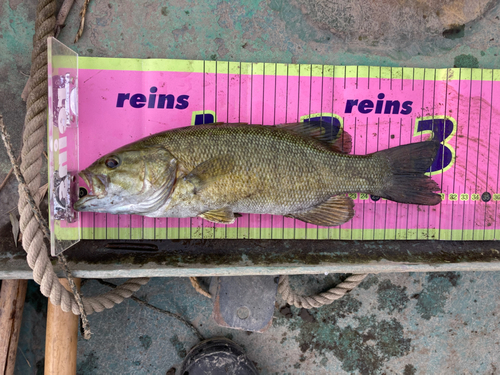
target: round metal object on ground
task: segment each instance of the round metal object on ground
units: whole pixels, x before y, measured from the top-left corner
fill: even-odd
[[[248,358],[240,347],[229,339],[223,338],[213,338],[201,342],[192,348],[186,357],[182,365],[180,373],[182,375],[259,375],[253,363]]]
[[[243,320],[248,318],[250,314],[250,310],[245,306],[241,306],[243,307],[238,308],[237,312],[237,316],[241,319]]]

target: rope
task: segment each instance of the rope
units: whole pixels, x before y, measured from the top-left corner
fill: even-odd
[[[288,275],[281,275],[278,286],[278,291],[286,302],[299,308],[304,308],[308,309],[315,308],[330,304],[339,299],[359,285],[369,274],[354,274],[350,276],[343,282],[323,293],[311,296],[303,296],[295,293],[291,288]],[[211,294],[202,287],[197,277],[189,277],[189,278],[194,289],[199,293],[209,298],[212,298]]]
[[[37,7],[33,45],[31,73],[31,79],[27,101],[27,112],[25,118],[25,129],[23,133],[23,145],[21,153],[20,175],[24,176],[27,187],[32,194],[37,192],[41,184],[42,154],[44,148],[44,136],[46,132],[47,86],[47,38],[53,35],[55,24],[56,0],[40,0]],[[66,312],[71,311],[76,315],[81,314],[80,308],[73,294],[65,289],[59,282],[48,256],[48,250],[44,241],[44,226],[40,224],[36,217],[37,208],[30,205],[29,194],[20,183],[18,208],[20,215],[20,227],[23,234],[23,247],[27,254],[28,265],[33,269],[33,278],[39,284],[42,294],[50,299],[53,304],[61,306],[62,310]],[[148,282],[149,278],[130,279],[112,291],[96,297],[86,297],[81,300],[86,313],[90,314],[108,309],[128,298],[142,286]]]
[[[197,277],[189,277],[191,284],[196,291],[206,297],[211,298],[212,298],[211,294],[202,287]]]
[[[304,308],[308,309],[315,308],[330,304],[344,296],[348,292],[357,287],[369,274],[353,274],[344,281],[326,292],[311,296],[303,296],[295,293],[291,288],[288,275],[281,276],[278,286],[278,291],[286,302],[291,305],[294,305],[299,308]]]
[[[90,2],[90,0],[85,0],[85,1],[82,7],[79,16],[80,14],[80,25],[75,38],[74,43],[77,43],[81,36],[82,36],[84,28],[86,14],[88,6]]]

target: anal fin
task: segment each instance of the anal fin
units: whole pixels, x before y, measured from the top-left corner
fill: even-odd
[[[330,198],[325,202],[314,207],[309,210],[290,214],[285,216],[298,219],[311,224],[323,226],[337,226],[345,223],[354,217],[354,203],[350,197],[342,195],[338,195]]]
[[[224,208],[216,210],[211,210],[203,213],[198,216],[204,219],[215,223],[226,224],[230,224],[234,223],[236,217],[242,216],[238,214],[235,214],[227,208]]]

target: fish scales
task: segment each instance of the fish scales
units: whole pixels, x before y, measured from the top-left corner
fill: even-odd
[[[339,154],[327,149],[318,142],[307,139],[290,132],[283,128],[255,126],[251,125],[243,126],[225,127],[216,125],[206,126],[201,129],[196,127],[167,132],[148,139],[145,143],[164,145],[179,161],[187,170],[191,170],[204,161],[209,160],[220,155],[229,155],[234,158],[235,165],[232,172],[222,177],[197,198],[206,202],[207,206],[218,208],[233,204],[235,212],[284,214],[305,209],[325,201],[333,195],[354,191],[369,192],[384,175],[371,158]]]

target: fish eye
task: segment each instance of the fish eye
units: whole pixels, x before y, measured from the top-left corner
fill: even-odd
[[[108,168],[113,169],[114,169],[120,165],[120,160],[116,157],[110,157],[105,160],[105,164]]]

